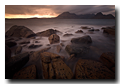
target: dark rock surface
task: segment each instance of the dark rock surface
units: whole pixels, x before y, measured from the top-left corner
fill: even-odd
[[[13,79],[36,79],[36,66],[35,65],[31,65],[29,66],[24,68],[14,74]]]
[[[15,54],[19,54],[21,52],[22,48],[21,46],[18,46],[15,51]]]
[[[103,33],[105,33],[115,36],[115,26],[111,26],[113,27],[108,27],[104,28]]]
[[[102,65],[102,63],[96,61],[84,59],[80,59],[77,63],[75,69],[75,78],[78,79],[115,79],[115,74],[106,67],[107,66]]]
[[[72,36],[74,34],[65,34],[63,35],[64,37],[68,36]]]
[[[5,35],[15,37],[27,37],[33,34],[34,34],[34,32],[28,28],[24,26],[19,26],[15,25],[11,27],[5,34]]]
[[[82,43],[87,44],[92,43],[92,40],[90,36],[89,35],[85,35],[87,36],[84,36],[76,38],[72,38],[71,41],[72,43],[76,43],[77,44]]]
[[[17,43],[12,41],[4,43],[9,47],[13,47],[17,45]]]
[[[32,44],[27,48],[32,49],[37,48],[43,46],[41,45],[36,45]]]
[[[51,29],[46,30],[41,32],[36,33],[36,35],[41,36],[49,37],[50,35],[58,33],[62,33],[60,31]]]
[[[74,33],[83,33],[83,31],[81,30],[79,30]]]
[[[19,54],[13,57],[11,57],[11,59],[5,62],[5,78],[7,79],[11,79],[14,73],[21,69],[28,61],[29,59],[29,53],[21,53],[23,54]]]
[[[10,48],[6,45],[5,46],[5,61],[9,60],[11,57],[11,52]]]

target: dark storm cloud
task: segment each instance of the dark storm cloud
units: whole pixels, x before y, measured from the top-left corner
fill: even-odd
[[[59,14],[66,11],[73,13],[79,14],[83,14],[94,13],[101,12],[106,13],[104,14],[110,13],[114,14],[115,12],[115,6],[113,5],[6,5],[5,8],[5,14],[43,14],[47,13],[46,14],[50,12],[50,11],[54,13]]]

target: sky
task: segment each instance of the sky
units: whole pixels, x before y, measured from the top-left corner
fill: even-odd
[[[95,14],[99,12],[101,12],[106,15],[107,14],[111,14],[115,16],[115,5],[5,5],[5,18],[30,18],[34,17],[43,18],[49,18],[56,17],[60,14],[64,12],[68,12],[78,14],[76,15],[83,14],[93,14],[91,13]]]

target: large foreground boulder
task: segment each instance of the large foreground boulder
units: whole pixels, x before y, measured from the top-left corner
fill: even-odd
[[[106,66],[109,68],[115,67],[115,53],[111,52],[106,52],[104,53],[100,56],[100,58],[101,62]]]
[[[7,79],[11,79],[14,73],[21,69],[28,61],[29,59],[29,53],[21,53],[23,54],[19,54],[13,57],[11,57],[11,59],[5,62],[5,78]]]
[[[31,30],[28,28],[24,26],[19,26],[15,25],[11,27],[5,34],[5,35],[15,37],[27,37],[31,35],[32,35],[36,34]]]
[[[58,35],[54,34],[53,34],[48,38],[50,43],[50,44],[59,43],[60,41],[60,37]]]
[[[75,78],[78,79],[115,79],[115,74],[106,67],[107,66],[102,65],[102,63],[96,61],[83,59],[80,59],[77,63],[75,69]]]
[[[58,55],[53,53],[48,52],[44,52],[42,53],[41,54],[41,58],[42,62],[43,72],[44,79],[72,79],[73,77],[73,73],[69,67],[65,64],[61,56]]]
[[[50,29],[40,32],[36,33],[36,35],[41,36],[49,37],[50,35],[55,34],[58,32],[59,32],[61,31]]]
[[[29,66],[24,68],[14,74],[13,79],[36,79],[36,66],[35,65],[31,65]]]
[[[84,36],[76,38],[72,38],[71,41],[71,42],[76,44],[83,43],[85,44],[92,43],[92,40],[90,36],[89,35],[85,35],[87,36]]]

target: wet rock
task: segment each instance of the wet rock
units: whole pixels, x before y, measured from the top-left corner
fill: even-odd
[[[78,79],[115,79],[115,74],[106,67],[107,66],[102,65],[102,63],[96,61],[84,59],[80,59],[77,63],[75,69],[75,78]]]
[[[61,46],[59,45],[58,45],[56,47],[58,54],[61,50]]]
[[[70,54],[74,54],[77,55],[75,56],[80,55],[88,53],[89,49],[88,47],[82,46],[77,46],[71,45],[67,45],[65,48],[65,49],[68,53],[68,54],[72,55]]]
[[[115,71],[115,67],[112,67],[111,69],[114,73]]]
[[[24,26],[19,26],[15,25],[11,27],[5,34],[5,35],[15,37],[27,37],[33,34],[34,34],[34,32],[28,28]]]
[[[89,35],[85,35],[87,36],[84,36],[76,38],[72,38],[71,41],[73,43],[78,43],[76,44],[83,43],[85,44],[92,43],[92,40],[90,36]]]
[[[48,46],[50,46],[50,44],[45,45]]]
[[[64,44],[62,43],[59,44],[62,46],[64,46]]]
[[[21,53],[23,54],[19,54],[13,57],[11,57],[11,59],[5,62],[5,78],[7,79],[11,79],[12,78],[14,73],[18,71],[28,62],[29,58],[29,53]]]
[[[38,36],[44,36],[48,37],[53,34],[59,33],[61,31],[50,29],[48,29],[48,30],[36,33]]]
[[[47,63],[42,62],[43,75],[44,79],[48,79],[49,77],[49,64]]]
[[[103,33],[112,34],[110,35],[115,35],[115,29],[113,28],[107,28],[103,30]]]
[[[101,31],[98,29],[94,29],[94,31]]]
[[[5,46],[5,61],[9,60],[11,57],[11,52],[10,48],[6,45]]]
[[[9,47],[13,47],[17,45],[17,43],[12,41],[10,42],[6,42],[5,44]]]
[[[21,52],[22,48],[21,46],[18,46],[15,51],[15,54],[19,54]]]
[[[83,31],[81,30],[79,30],[74,33],[83,33]]]
[[[33,38],[34,40],[35,36],[38,36],[36,34],[32,34],[26,37],[29,38]]]
[[[46,54],[44,55],[45,54],[41,54],[41,58],[42,62],[46,63],[50,63],[51,61],[50,55],[47,56]]]
[[[64,37],[68,36],[72,36],[74,34],[65,34],[63,35]]]
[[[7,42],[14,40],[14,38],[8,38],[10,39],[5,39],[6,43]]]
[[[60,37],[58,35],[54,34],[53,34],[48,38],[50,43],[50,44],[59,43],[60,41]]]
[[[55,75],[54,70],[52,66],[52,63],[49,63],[49,79],[55,79]]]
[[[90,29],[87,31],[94,31],[94,29]]]
[[[115,53],[111,52],[107,52],[103,53],[100,57],[101,62],[106,66],[109,68],[111,68],[115,66]]]
[[[31,45],[27,48],[32,49],[37,48],[43,46],[41,45],[35,45],[33,44]]]
[[[59,61],[55,61],[51,64],[53,64],[53,67],[55,71],[56,79],[72,79],[73,77],[73,73],[69,67],[61,60],[57,60]]]
[[[87,26],[81,26],[82,29],[90,29],[92,28],[88,28]]]
[[[64,56],[60,56],[60,58],[64,61],[65,61],[65,57]]]
[[[71,54],[69,58],[68,57],[67,61],[73,60],[75,58],[75,54]]]
[[[36,66],[35,65],[31,65],[22,69],[16,73],[14,74],[13,79],[36,79]]]

